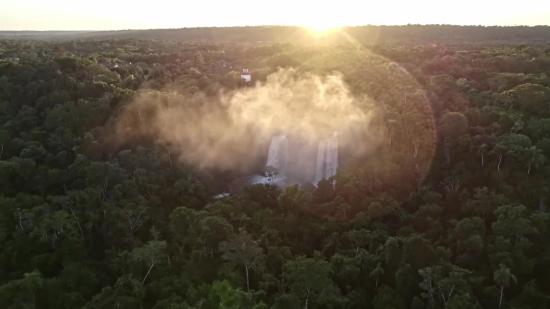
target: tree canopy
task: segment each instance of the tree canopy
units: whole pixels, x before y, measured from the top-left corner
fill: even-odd
[[[155,308],[207,309],[222,308],[511,308],[548,308],[550,304],[550,216],[546,211],[550,190],[550,50],[547,27],[492,27],[410,26],[381,28],[384,40],[354,44],[332,38],[323,43],[299,42],[302,33],[290,27],[171,30],[127,31],[35,40],[21,37],[0,40],[0,303],[2,308]],[[174,128],[171,143],[154,134],[152,122],[160,107],[187,111],[176,123],[197,123],[197,111],[211,111],[225,103],[226,94],[260,86],[283,68],[317,76],[337,75],[348,95],[354,97],[356,110],[368,113],[368,135],[349,133],[352,147],[340,148],[337,174],[318,183],[278,187],[274,179],[284,172],[265,166],[265,157],[249,164],[260,175],[267,171],[271,179],[267,184],[242,185],[243,169],[202,166],[184,159],[191,148],[179,147],[172,141],[183,141]],[[208,123],[231,131],[230,113],[223,109],[226,122]],[[243,139],[255,139],[254,127],[241,131]],[[248,68],[253,82],[242,82],[241,69]],[[348,29],[354,38],[370,28]],[[248,146],[241,154],[246,156],[255,150]]]

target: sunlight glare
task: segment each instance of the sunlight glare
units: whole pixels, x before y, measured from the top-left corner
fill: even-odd
[[[319,36],[320,35],[327,34],[336,30],[337,30],[343,26],[335,24],[334,23],[326,22],[313,22],[304,27],[308,29],[315,35]]]
[[[332,30],[339,27],[340,26],[329,23],[313,23],[308,26],[308,27],[314,31],[323,32],[330,30]]]
[[[338,10],[331,6],[319,4],[312,8],[308,6],[303,9],[308,10],[309,14],[302,14],[302,20],[300,24],[311,31],[314,35],[319,36],[340,28],[344,26],[347,21],[345,17],[349,15],[347,11],[343,9]]]

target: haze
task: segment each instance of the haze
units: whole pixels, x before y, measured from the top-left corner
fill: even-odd
[[[508,5],[500,1],[485,1],[467,0],[443,4],[434,0],[404,1],[400,0],[391,0],[373,3],[351,0],[340,0],[336,2],[319,2],[280,0],[275,2],[206,0],[202,1],[176,1],[158,0],[153,2],[117,1],[98,0],[91,2],[83,2],[60,0],[40,1],[36,0],[0,1],[0,30],[105,30],[229,26],[280,25],[309,26],[323,28],[347,25],[352,26],[371,24],[376,25],[433,24],[484,25],[548,25],[550,21],[550,2],[528,0],[515,5]]]

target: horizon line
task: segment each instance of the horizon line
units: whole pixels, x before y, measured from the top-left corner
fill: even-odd
[[[297,27],[306,28],[311,27],[306,25],[233,25],[229,26],[202,26],[171,28],[132,28],[110,29],[77,29],[67,30],[51,29],[45,30],[23,29],[12,30],[8,29],[0,29],[0,32],[55,32],[74,32],[78,31],[87,32],[125,31],[137,31],[160,30],[181,30],[185,29],[224,28],[245,28],[278,27]],[[345,25],[334,27],[334,29],[341,28],[377,27],[396,27],[419,26],[442,26],[465,27],[481,27],[486,28],[499,27],[503,28],[526,27],[530,28],[541,27],[550,27],[550,24],[536,25],[497,25],[499,24],[492,25],[470,24],[412,24],[376,24],[354,25]]]

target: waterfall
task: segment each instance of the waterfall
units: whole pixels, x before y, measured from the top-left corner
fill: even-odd
[[[321,140],[318,147],[317,162],[314,180],[314,182],[312,183],[316,184],[321,180],[324,178],[325,160],[325,151],[326,153],[327,140]]]
[[[272,137],[271,142],[269,148],[268,157],[267,161],[266,166],[270,166],[276,168],[280,174],[284,174],[286,170],[287,164],[288,154],[287,139],[286,135],[278,135]]]
[[[317,163],[314,181],[314,185],[317,185],[319,181],[325,178],[327,179],[335,175],[337,171],[338,165],[338,141],[337,132],[335,132],[332,137],[325,139],[321,140],[319,143],[317,159]]]
[[[338,139],[336,136],[329,138],[327,142],[326,152],[326,156],[325,160],[326,164],[325,173],[325,178],[329,178],[335,175],[337,171],[338,165]]]

